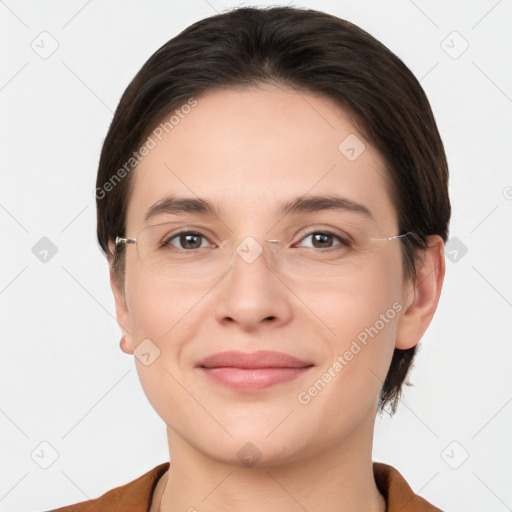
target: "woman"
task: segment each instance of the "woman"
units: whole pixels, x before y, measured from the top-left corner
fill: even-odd
[[[444,277],[444,243],[447,239],[450,210],[446,156],[429,104],[416,78],[396,56],[363,30],[334,16],[311,10],[282,7],[265,9],[241,8],[194,23],[151,56],[124,93],[104,143],[97,178],[98,240],[108,259],[123,352],[134,355],[141,383],[150,402],[166,424],[170,460],[132,482],[91,501],[58,510],[65,511],[110,510],[150,511],[283,510],[433,511],[439,510],[414,494],[398,470],[371,460],[375,415],[387,406],[393,413],[418,344],[436,310]]]

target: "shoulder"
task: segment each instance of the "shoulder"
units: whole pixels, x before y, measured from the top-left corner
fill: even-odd
[[[148,512],[151,502],[153,491],[159,479],[169,467],[169,461],[157,466],[138,478],[122,486],[113,489],[107,492],[98,498],[52,510],[51,512],[96,512],[100,511],[109,512],[127,511],[134,512]]]
[[[373,469],[375,481],[379,490],[386,500],[387,506],[386,512],[397,512],[401,511],[414,512],[442,512],[441,509],[437,508],[428,502],[423,498],[415,494],[402,475],[393,467],[384,463],[374,462]]]

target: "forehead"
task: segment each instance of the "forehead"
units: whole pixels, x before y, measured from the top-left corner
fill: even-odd
[[[150,136],[153,146],[134,171],[132,192],[128,209],[127,226],[129,230],[143,228],[146,210],[166,196],[200,197],[222,206],[222,212],[244,221],[276,215],[282,204],[297,196],[336,194],[367,206],[383,228],[395,226],[395,213],[387,190],[384,164],[378,153],[359,133],[347,114],[327,98],[287,89],[267,88],[242,91],[225,90],[212,92],[198,98],[195,106],[178,112],[169,123],[170,113]]]

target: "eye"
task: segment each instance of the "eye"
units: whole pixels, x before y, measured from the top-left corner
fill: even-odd
[[[171,246],[174,248],[181,250],[191,250],[198,249],[206,247],[212,247],[213,245],[205,236],[199,233],[195,232],[181,232],[170,237],[163,241],[162,246]]]
[[[326,231],[316,231],[311,233],[310,233],[303,238],[301,242],[305,240],[310,239],[310,245],[303,245],[299,242],[300,246],[306,247],[322,249],[329,249],[335,247],[349,247],[351,246],[350,242],[346,239],[340,236],[330,232]]]

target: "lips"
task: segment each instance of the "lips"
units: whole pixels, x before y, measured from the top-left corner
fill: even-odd
[[[237,351],[228,351],[214,354],[201,361],[197,366],[208,368],[233,367],[244,369],[275,368],[300,368],[313,365],[311,362],[304,361],[287,354],[273,351],[260,351],[252,353],[245,353]]]
[[[252,353],[247,353],[236,351],[229,351],[213,354],[200,361],[196,366],[201,372],[216,383],[239,391],[252,392],[262,390],[272,386],[294,380],[310,370],[314,366],[311,362],[302,360],[288,354],[271,351],[260,351]]]

